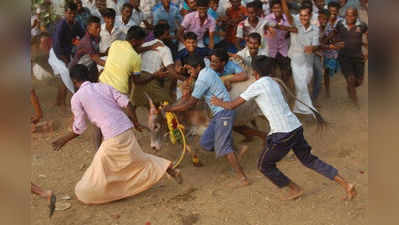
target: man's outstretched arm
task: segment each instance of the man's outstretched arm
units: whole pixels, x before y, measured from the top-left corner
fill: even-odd
[[[243,98],[239,97],[238,97],[234,100],[230,102],[225,102],[222,100],[214,96],[213,96],[211,100],[211,102],[213,105],[221,107],[225,109],[232,110],[238,107],[244,103],[246,102]]]

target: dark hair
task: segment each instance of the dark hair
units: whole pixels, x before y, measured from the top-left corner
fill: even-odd
[[[313,12],[313,4],[310,0],[306,0],[302,2],[300,9],[300,11],[307,9],[309,9],[310,13],[311,16]]]
[[[328,4],[328,8],[332,7],[333,8],[337,8],[338,11],[341,7],[339,3],[334,1],[333,1],[329,3]]]
[[[253,70],[257,72],[261,77],[265,76],[269,76],[273,73],[274,69],[274,60],[271,58],[263,55],[259,55],[254,58],[252,62],[252,66]]]
[[[165,35],[165,32],[169,32],[169,28],[170,28],[168,24],[166,24],[160,23],[162,24],[157,24],[154,28],[153,32],[156,39],[160,38],[164,33]]]
[[[191,66],[195,68],[199,66],[201,66],[201,68],[204,68],[205,67],[205,63],[204,62],[203,57],[199,56],[201,55],[195,54],[194,55],[190,55],[187,57],[186,64]]]
[[[256,9],[263,9],[263,3],[259,0],[255,0],[251,3],[253,3],[253,7]],[[247,5],[247,9],[249,4],[249,2]]]
[[[91,16],[87,21],[87,26],[91,25],[92,23],[96,23],[100,24],[101,22],[100,18],[99,18],[95,16]]]
[[[115,19],[116,15],[116,11],[114,9],[110,8],[106,8],[103,13],[103,17]]]
[[[197,3],[197,7],[209,7],[209,0],[198,0],[196,1]]]
[[[326,9],[321,9],[323,10],[319,10],[318,14],[320,15],[321,14],[327,16],[327,19],[330,15],[330,14],[328,10]]]
[[[125,5],[124,3],[121,9],[122,12],[125,8],[129,8],[133,10],[133,6],[129,3],[125,3]]]
[[[127,41],[136,40],[144,40],[146,36],[146,33],[144,29],[138,26],[132,26],[128,31],[126,38]]]
[[[218,48],[216,49],[212,52],[211,56],[215,56],[221,60],[223,62],[227,63],[229,59],[229,57],[226,49],[222,48]]]
[[[261,40],[262,38],[260,34],[256,32],[252,32],[254,33],[250,33],[248,37],[249,38],[257,40],[259,44],[261,44]]]
[[[272,0],[270,3],[270,8],[271,10],[274,6],[275,5],[277,4],[282,5],[281,0]]]
[[[257,8],[257,6],[255,2],[253,1],[249,3],[245,6],[248,8],[258,9]]]
[[[69,72],[70,72],[70,76],[71,80],[74,80],[80,82],[88,81],[89,79],[89,75],[88,77],[89,72],[88,68],[84,65],[80,64],[77,64],[73,66],[72,67]]]
[[[197,41],[197,35],[193,32],[187,32],[186,34],[185,32],[183,39],[186,40],[193,40]]]
[[[68,9],[72,11],[77,11],[78,6],[74,3],[72,2],[66,2],[65,6],[64,8],[66,12]]]

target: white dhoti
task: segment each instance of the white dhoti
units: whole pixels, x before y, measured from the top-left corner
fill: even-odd
[[[60,76],[64,84],[71,93],[75,93],[74,86],[70,77],[69,70],[68,68],[62,60],[58,59],[56,55],[55,54],[53,49],[51,49],[49,55],[48,63],[49,63],[52,69],[54,74]]]
[[[87,204],[101,204],[121,199],[135,195],[148,189],[160,180],[166,172],[171,162],[165,159],[143,152],[137,141],[132,129],[130,129],[117,136],[104,141],[101,145],[91,164],[75,187],[75,194],[80,201]]]
[[[306,60],[305,57],[292,57],[291,60],[291,64],[294,82],[296,90],[296,97],[303,102],[314,109],[310,95],[308,87],[313,75],[313,67],[312,63],[309,63],[309,60]],[[294,113],[305,114],[314,114],[311,110],[303,104],[296,100],[293,111]]]

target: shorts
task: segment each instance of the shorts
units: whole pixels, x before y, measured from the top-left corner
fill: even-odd
[[[324,68],[328,69],[327,70],[327,72],[331,78],[333,76],[338,72],[339,65],[338,60],[334,58],[330,58],[324,57]]]
[[[215,151],[217,157],[221,157],[234,152],[233,145],[232,131],[233,127],[234,117],[234,111],[230,110],[223,110],[216,114],[212,120],[211,120],[210,124],[201,137],[200,142],[201,147],[208,151]]]
[[[339,57],[339,60],[338,58],[341,68],[342,72],[346,78],[349,76],[353,75],[354,76],[358,79],[363,78],[364,74],[365,67],[365,63],[363,58],[355,58],[343,57]]]

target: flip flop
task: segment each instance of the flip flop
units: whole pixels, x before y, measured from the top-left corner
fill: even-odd
[[[51,218],[54,213],[56,206],[56,197],[53,193],[50,198],[49,210],[50,210],[49,214],[49,218]]]

